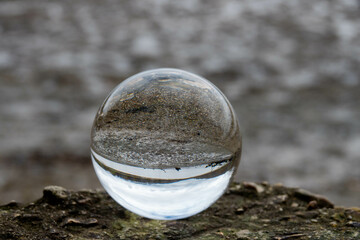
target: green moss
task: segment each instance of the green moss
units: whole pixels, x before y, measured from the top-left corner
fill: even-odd
[[[164,221],[156,220],[151,220],[140,217],[137,215],[130,212],[126,212],[126,218],[117,220],[113,223],[113,227],[116,233],[114,234],[122,239],[128,238],[137,239],[164,239],[164,232],[165,226],[163,225]]]

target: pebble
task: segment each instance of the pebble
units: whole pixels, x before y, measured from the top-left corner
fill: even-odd
[[[291,205],[291,207],[296,208],[300,205],[299,204],[295,202],[294,201]]]
[[[67,218],[63,223],[62,225],[64,226],[68,225],[89,227],[90,226],[92,226],[98,224],[98,220],[94,218],[84,219],[71,218]]]
[[[44,188],[43,193],[43,198],[55,203],[59,202],[63,200],[67,199],[67,198],[69,194],[67,190],[65,188],[57,186],[48,186]]]
[[[240,231],[236,233],[236,236],[241,239],[250,239],[248,238],[251,233],[248,229],[243,229],[245,230],[240,230]]]
[[[316,200],[313,200],[309,202],[307,206],[307,210],[311,210],[316,209],[318,208],[318,204]]]
[[[337,227],[338,226],[337,222],[333,221],[329,223],[331,224],[330,225],[333,227]]]
[[[288,195],[286,194],[282,195],[280,195],[276,196],[275,201],[273,202],[278,203],[282,203],[286,202],[287,198],[288,200]]]
[[[346,223],[347,226],[356,227],[356,228],[360,228],[360,222],[350,221]]]
[[[245,211],[245,209],[243,208],[239,208],[235,210],[235,214],[239,215],[244,213]]]
[[[256,190],[257,193],[261,193],[264,192],[265,188],[264,190],[264,187],[258,184],[251,182],[243,182],[243,186],[248,189],[252,189]]]
[[[313,200],[315,200],[317,203],[317,207],[320,208],[334,208],[334,204],[331,201],[324,197],[320,195],[314,194],[306,190],[302,189],[298,189],[294,192],[294,196],[299,199],[305,201],[309,202]]]

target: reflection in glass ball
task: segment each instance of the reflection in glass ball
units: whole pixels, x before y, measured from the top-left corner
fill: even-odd
[[[91,134],[91,154],[94,167],[97,175],[102,184],[111,197],[124,207],[133,212],[149,218],[167,220],[185,218],[204,210],[217,200],[225,191],[239,164],[241,151],[241,137],[236,116],[228,100],[213,84],[203,78],[188,72],[176,69],[156,69],[137,74],[129,78],[117,86],[104,101],[96,115]]]

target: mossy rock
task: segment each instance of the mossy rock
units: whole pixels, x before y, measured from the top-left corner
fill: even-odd
[[[46,187],[42,198],[32,203],[24,205],[14,202],[0,206],[0,239],[360,239],[360,207],[349,208],[335,207],[330,201],[323,197],[301,189],[289,188],[279,185],[271,185],[267,183],[252,183],[246,182],[241,184],[233,183],[227,193],[213,205],[202,213],[186,219],[170,221],[151,220],[136,215],[124,209],[110,198],[104,191],[94,190],[71,191],[60,187],[52,186]]]

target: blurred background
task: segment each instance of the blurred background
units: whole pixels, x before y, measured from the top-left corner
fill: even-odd
[[[111,89],[128,77],[143,70],[162,67],[173,67],[193,72],[210,80],[223,91],[235,108],[242,128],[244,145],[242,161],[236,179],[242,181],[266,181],[304,188],[325,195],[337,205],[359,206],[360,200],[360,0],[325,1],[301,0],[286,1],[276,0],[177,1],[101,0],[33,0],[0,0],[0,205],[10,201],[29,202],[41,196],[45,185],[59,185],[72,189],[101,187],[92,168],[89,154],[90,130],[96,111]]]

